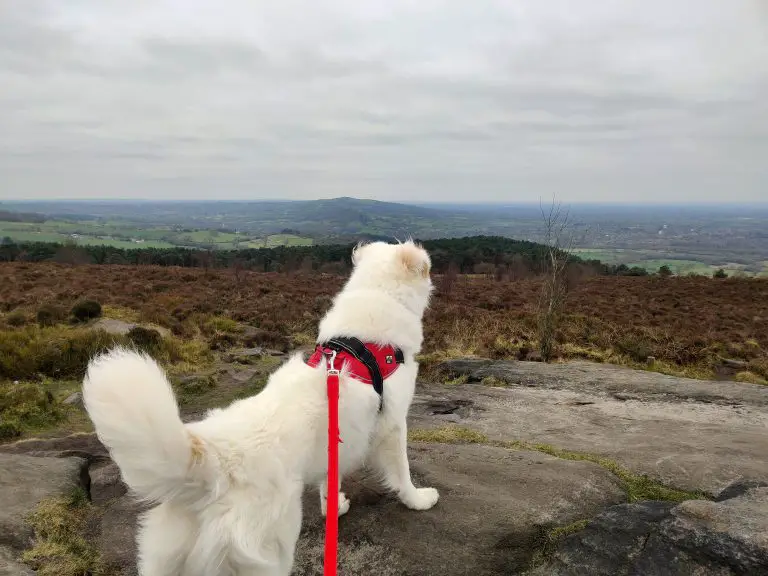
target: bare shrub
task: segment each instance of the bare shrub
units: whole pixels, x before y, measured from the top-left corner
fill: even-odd
[[[567,297],[569,285],[568,269],[573,247],[573,236],[567,211],[563,212],[560,204],[553,201],[548,211],[541,205],[541,211],[544,224],[544,238],[545,252],[544,273],[538,305],[537,314],[539,349],[543,360],[548,363],[554,356],[556,334]]]
[[[441,275],[438,287],[439,294],[450,295],[452,292],[458,278],[459,272],[458,265],[454,262],[451,261],[445,273]]]

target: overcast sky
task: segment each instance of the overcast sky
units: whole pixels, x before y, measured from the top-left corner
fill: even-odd
[[[768,2],[764,0],[323,0],[0,0],[0,198],[150,197],[204,199],[315,198],[345,195],[392,200],[451,201],[532,201],[555,194],[565,201],[768,201]]]

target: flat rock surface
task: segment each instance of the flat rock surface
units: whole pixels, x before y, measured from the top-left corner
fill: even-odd
[[[28,567],[20,563],[16,559],[18,553],[9,547],[3,546],[0,545],[0,576],[34,576],[34,572]]]
[[[352,503],[351,511],[340,519],[340,574],[346,576],[449,576],[515,574],[528,566],[543,528],[587,518],[611,503],[623,502],[626,497],[615,477],[600,467],[588,463],[567,461],[532,452],[516,452],[488,446],[417,444],[409,449],[416,485],[437,487],[442,497],[433,510],[419,512],[408,510],[390,495],[382,495],[373,481],[347,482],[345,488]],[[311,491],[305,501],[305,522],[295,572],[296,576],[322,575],[322,561],[324,521],[320,514],[317,494]]]
[[[443,362],[438,368],[445,373],[465,374],[473,381],[479,382],[488,376],[495,377],[508,383],[519,386],[567,390],[590,393],[634,393],[641,399],[660,399],[695,400],[706,403],[741,404],[768,406],[768,387],[729,381],[708,381],[670,376],[651,371],[637,370],[612,365],[578,361],[548,364],[538,362],[502,361],[469,358]]]
[[[53,458],[6,454],[0,454],[0,546],[7,546],[19,550],[24,550],[32,544],[33,533],[26,521],[26,517],[33,512],[41,501],[48,498],[67,494],[81,485],[81,477],[85,462],[78,458]]]
[[[746,480],[768,480],[768,387],[730,382],[698,381],[581,362],[551,365],[523,362],[456,361],[445,363],[442,368],[446,377],[464,376],[471,383],[447,386],[421,385],[411,413],[413,426],[431,428],[452,422],[478,430],[495,440],[520,440],[610,457],[637,474],[646,474],[672,486],[688,490],[700,489],[715,495],[731,483]],[[471,382],[489,381],[490,376],[499,387],[491,387]]]
[[[111,318],[101,318],[91,323],[90,328],[94,330],[101,330],[110,334],[119,335],[125,335],[132,329],[142,325],[135,323],[127,322],[123,320]],[[164,337],[170,336],[171,332],[167,328],[159,326],[154,325],[143,325],[144,327],[155,330]]]

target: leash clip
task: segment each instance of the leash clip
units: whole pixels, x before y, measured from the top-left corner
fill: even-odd
[[[330,375],[336,375],[336,376],[340,375],[340,370],[336,369],[335,364],[336,359],[337,355],[337,350],[331,350],[330,357],[328,361],[328,367],[327,374]],[[328,354],[325,355],[328,356]]]

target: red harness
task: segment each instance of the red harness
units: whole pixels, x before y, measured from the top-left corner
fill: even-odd
[[[339,468],[338,446],[340,441],[338,410],[340,372],[343,368],[351,377],[364,383],[372,385],[380,397],[380,410],[383,396],[383,381],[397,370],[398,366],[404,362],[403,352],[395,347],[362,342],[355,338],[335,338],[317,347],[306,363],[312,367],[317,367],[325,359],[327,370],[327,391],[329,406],[328,449],[326,527],[324,566],[324,576],[335,576],[337,572],[338,538],[338,504]]]
[[[359,357],[348,351],[321,345],[318,345],[306,363],[313,367],[317,367],[323,360],[328,358],[334,350],[337,352],[336,359],[346,370],[350,377],[367,384],[374,385],[375,377],[371,372],[367,364]],[[402,362],[401,352],[395,347],[390,345],[386,346],[370,343],[363,343],[364,348],[372,355],[379,370],[382,380],[386,380],[390,375],[394,373]]]

